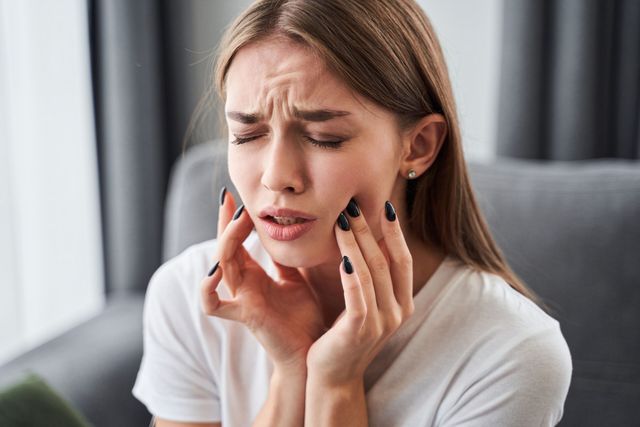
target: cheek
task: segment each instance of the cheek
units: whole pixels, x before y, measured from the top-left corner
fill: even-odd
[[[251,205],[252,197],[258,187],[256,182],[257,176],[257,168],[253,164],[251,159],[247,159],[247,156],[239,152],[234,147],[230,146],[228,153],[227,165],[230,179],[238,193],[241,201],[236,201],[237,205],[243,203],[246,205]]]

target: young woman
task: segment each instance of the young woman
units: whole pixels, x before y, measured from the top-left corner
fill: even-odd
[[[243,204],[222,189],[217,239],[194,245],[159,268],[150,281],[145,304],[144,357],[133,392],[156,417],[157,426],[216,425],[343,426],[549,426],[560,422],[572,370],[569,352],[557,322],[537,306],[535,297],[507,266],[476,205],[465,167],[454,100],[441,48],[426,14],[411,0],[265,0],[255,2],[227,29],[218,53],[215,82],[224,105],[229,134],[228,169]]]

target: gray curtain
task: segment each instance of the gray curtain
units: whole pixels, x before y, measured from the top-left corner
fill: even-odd
[[[498,155],[509,157],[568,160],[610,157],[637,159],[640,155],[640,2],[636,0],[505,0],[503,45],[499,102]]]
[[[190,117],[207,83],[213,51],[226,25],[249,4],[248,0],[233,2],[215,1],[89,0],[94,101],[97,133],[107,295],[112,295],[130,291],[144,291],[152,274],[161,263],[165,196],[172,165],[183,151],[183,140]],[[189,143],[197,143],[214,137],[218,133],[214,120],[203,121]]]

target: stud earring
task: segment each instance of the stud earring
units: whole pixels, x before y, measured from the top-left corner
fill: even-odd
[[[411,179],[415,178],[416,177],[416,173],[415,170],[411,169],[408,172],[408,178]]]

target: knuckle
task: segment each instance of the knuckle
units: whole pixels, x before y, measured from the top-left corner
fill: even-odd
[[[383,329],[379,326],[377,322],[369,326],[362,329],[361,336],[362,340],[366,342],[377,341],[382,335]]]
[[[369,261],[369,266],[372,272],[377,273],[382,273],[388,270],[388,266],[387,262],[385,258],[382,254],[378,254],[380,255],[376,255]]]
[[[370,229],[369,228],[366,222],[361,220],[355,220],[350,224],[351,228],[355,234],[362,234],[368,231]]]
[[[358,291],[358,290],[360,286],[356,281],[352,280],[348,280],[343,283],[343,288],[345,292],[353,292]]]
[[[413,300],[410,300],[408,304],[402,308],[402,314],[404,319],[406,319],[410,317],[414,312],[415,308],[414,305]]]
[[[397,330],[403,321],[403,316],[399,310],[394,310],[388,314],[385,320],[385,327],[386,331],[391,332]]]
[[[213,304],[207,299],[203,299],[201,304],[203,312],[207,315],[211,316],[214,315],[215,311],[215,307],[213,307]]]
[[[367,316],[367,311],[366,306],[362,308],[357,310],[352,311],[350,315],[350,320],[352,324],[352,326],[356,326],[357,328],[361,327],[363,323],[364,323]]]
[[[413,265],[413,261],[411,256],[410,253],[406,253],[402,255],[401,255],[399,259],[398,260],[398,264],[404,269],[412,269]]]
[[[370,274],[366,273],[367,274],[363,274],[360,280],[361,282],[362,287],[365,289],[373,287],[373,282],[372,278]]]
[[[397,226],[392,226],[387,228],[389,236],[396,238],[404,238],[404,236],[401,228],[398,224]],[[396,223],[397,225],[397,220]]]

